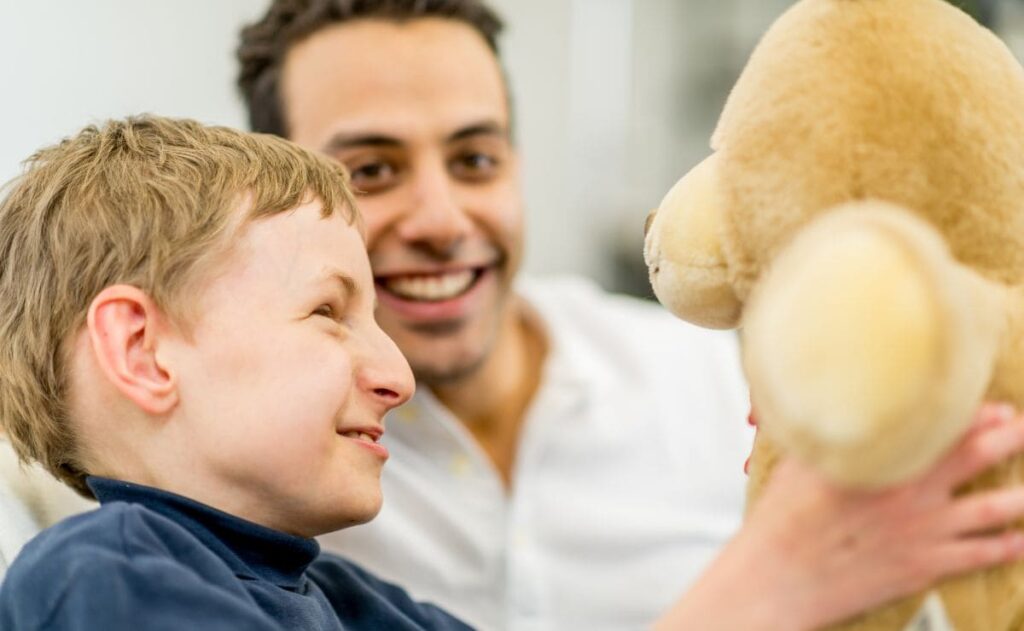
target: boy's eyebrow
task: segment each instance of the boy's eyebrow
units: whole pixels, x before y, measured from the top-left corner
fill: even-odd
[[[352,277],[338,269],[334,268],[327,268],[318,280],[318,284],[327,283],[336,284],[340,286],[347,298],[358,294],[359,290],[358,285]]]
[[[360,294],[359,285],[351,276],[335,268],[328,268],[322,276],[320,282],[336,283],[341,286],[346,301]],[[378,301],[376,291],[372,291],[372,307],[375,312],[378,307]]]

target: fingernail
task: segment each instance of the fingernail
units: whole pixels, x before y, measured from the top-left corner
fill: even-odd
[[[1011,404],[1005,403],[1000,403],[995,407],[994,413],[999,420],[1004,421],[1012,420],[1016,413],[1015,409]]]

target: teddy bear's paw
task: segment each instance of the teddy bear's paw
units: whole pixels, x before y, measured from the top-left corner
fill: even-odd
[[[814,465],[840,483],[861,487],[876,487],[902,481],[924,470],[954,442],[966,427],[988,383],[996,347],[995,332],[984,340],[970,321],[971,287],[934,229],[906,211],[880,202],[860,202],[829,212],[800,233],[755,288],[744,317],[744,361],[763,429],[784,448]]]

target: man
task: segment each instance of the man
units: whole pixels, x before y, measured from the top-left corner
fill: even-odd
[[[410,361],[420,387],[414,400],[391,417],[384,440],[394,456],[384,477],[385,509],[366,527],[326,536],[322,543],[407,588],[415,597],[436,602],[484,629],[645,628],[675,603],[738,526],[743,494],[742,464],[751,440],[743,421],[748,405],[733,335],[699,330],[672,319],[655,306],[607,296],[581,281],[515,282],[522,251],[522,213],[517,152],[512,140],[508,90],[497,55],[498,18],[478,0],[280,0],[242,34],[240,82],[255,130],[279,134],[334,157],[349,167],[367,225],[367,243],[378,291],[378,319]],[[736,568],[769,548],[764,558],[787,563],[767,541],[791,531],[766,524],[736,544],[691,601],[729,607],[715,587],[732,581]],[[844,496],[833,508],[888,516],[901,510]],[[798,502],[814,514],[825,512],[810,499],[825,492],[804,474]],[[955,568],[927,565],[912,577],[926,581]],[[937,494],[949,503],[948,479]],[[915,586],[895,580],[903,591]]]

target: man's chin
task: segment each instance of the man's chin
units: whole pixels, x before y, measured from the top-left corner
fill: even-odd
[[[443,320],[405,324],[406,328],[415,334],[434,338],[449,337],[456,335],[466,328],[467,324],[466,320],[462,319],[453,319],[449,320]]]
[[[480,370],[485,361],[487,356],[486,352],[481,352],[473,357],[442,363],[435,360],[419,362],[410,359],[410,364],[417,382],[427,386],[442,386],[454,384],[470,377]]]

